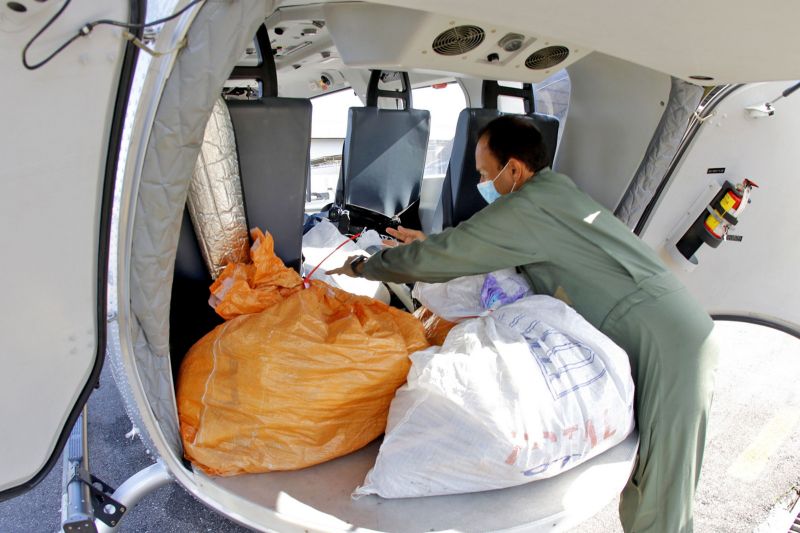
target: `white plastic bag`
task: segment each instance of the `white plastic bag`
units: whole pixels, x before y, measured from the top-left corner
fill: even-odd
[[[361,235],[356,241],[358,246],[369,253],[375,253],[383,248],[382,238],[378,232],[372,229],[363,231]]]
[[[302,275],[306,275],[324,260],[324,264],[313,273],[312,279],[318,279],[353,294],[371,297],[386,303],[390,302],[390,295],[388,290],[382,283],[361,278],[353,278],[343,275],[327,275],[325,271],[341,266],[351,255],[367,255],[359,245],[351,241],[347,243],[335,252],[326,260],[324,259],[348,238],[341,234],[336,226],[327,220],[322,220],[304,235],[302,241],[302,252],[305,258]]]
[[[490,274],[460,277],[445,283],[416,283],[411,295],[433,313],[451,322],[458,322],[464,319],[482,316],[503,305],[532,294],[530,287],[525,277],[511,268],[497,271]]]
[[[562,302],[547,296],[530,296],[495,310],[491,315],[462,322],[451,331],[444,345],[414,353],[407,384],[399,389],[391,405],[386,433],[376,463],[353,497],[370,494],[391,498],[463,493],[514,486],[555,475],[577,465],[623,441],[633,428],[633,385],[626,353]]]

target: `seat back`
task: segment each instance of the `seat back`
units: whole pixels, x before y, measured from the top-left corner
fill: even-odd
[[[171,297],[170,316],[170,348],[173,376],[176,376],[183,357],[195,342],[223,321],[208,304],[210,286],[212,282],[211,275],[202,256],[188,208],[185,207],[180,233],[176,257]]]
[[[457,123],[449,166],[443,183],[440,204],[442,228],[452,227],[469,218],[476,212],[487,205],[476,188],[480,178],[475,167],[475,150],[480,132],[488,123],[504,114],[497,109],[498,97],[503,95],[523,98],[527,114],[521,117],[534,123],[542,134],[548,150],[548,164],[551,165],[555,155],[559,124],[558,119],[549,115],[533,112],[533,92],[530,84],[524,84],[522,89],[498,86],[497,82],[484,81],[483,92],[484,108],[468,108],[461,111]]]
[[[411,91],[407,73],[399,73],[403,83],[403,91],[387,91],[378,89],[382,71],[373,71],[370,78],[366,107],[349,109],[347,136],[344,143],[340,178],[337,188],[336,203],[343,206],[354,205],[372,210],[389,217],[398,214],[419,200],[430,131],[430,113],[425,110],[412,109]],[[405,107],[401,110],[377,108],[378,97],[400,99]]]
[[[229,101],[228,106],[235,135],[240,168],[246,217],[249,228],[257,227],[269,231],[274,238],[276,255],[282,259],[286,265],[299,270],[301,254],[303,217],[306,185],[310,166],[309,150],[311,133],[311,102],[305,99],[265,97],[254,101]]]
[[[478,139],[478,133],[490,122],[502,114],[498,111],[493,109],[467,108],[460,112],[457,122],[449,165],[443,182],[441,199],[442,223],[443,228],[453,227],[473,214],[486,205],[476,188],[479,178],[476,168],[475,157],[475,149]]]

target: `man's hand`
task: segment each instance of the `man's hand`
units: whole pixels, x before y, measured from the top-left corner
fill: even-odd
[[[426,239],[426,235],[421,231],[406,228],[400,225],[397,230],[389,227],[386,230],[388,234],[398,240],[393,240],[385,239],[382,241],[385,246],[392,247],[402,244],[409,244],[417,240],[421,241]]]
[[[331,275],[340,274],[355,278],[359,277],[360,272],[354,272],[352,266],[353,261],[360,257],[365,257],[360,255],[355,255],[347,258],[345,262],[341,267],[334,269],[326,271],[326,275]],[[357,264],[356,268],[363,267],[363,261]]]

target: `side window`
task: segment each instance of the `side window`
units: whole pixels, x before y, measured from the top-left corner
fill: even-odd
[[[459,113],[466,107],[466,100],[462,89],[456,82],[436,84],[412,90],[413,108],[429,110],[431,117],[431,127],[423,179],[434,177],[444,177],[449,163],[452,145]]]
[[[504,113],[521,114],[525,114],[524,104],[521,98],[500,95],[497,102],[498,110]],[[521,89],[523,84],[520,82],[498,82],[499,85],[514,88]]]
[[[566,70],[563,69],[539,83],[534,84],[534,102],[536,111],[552,115],[558,118],[561,125],[559,133],[559,138],[565,122],[567,118],[567,114],[569,105],[571,88],[571,82]]]
[[[567,117],[570,97],[571,85],[569,77],[566,70],[562,69],[541,82],[533,85],[534,95],[534,105],[536,112],[552,115],[559,119],[560,125],[558,139],[560,140]],[[524,114],[524,104],[520,98],[501,96],[498,99],[498,109],[506,113]],[[523,84],[516,82],[500,82],[505,86],[521,88]]]
[[[558,118],[562,125],[566,119],[569,103],[571,85],[567,71],[563,69],[539,83],[533,84],[534,96],[534,104],[536,112],[553,115]],[[500,111],[507,113],[524,114],[524,106],[521,98],[510,97],[501,95],[498,99],[498,107]],[[504,86],[522,88],[522,83],[516,82],[499,82]]]
[[[349,108],[364,106],[352,89],[345,89],[335,92],[326,94],[312,99],[312,129],[310,151],[310,185],[305,210],[309,213],[316,212],[329,203],[333,202],[339,175],[343,145],[346,135]]]

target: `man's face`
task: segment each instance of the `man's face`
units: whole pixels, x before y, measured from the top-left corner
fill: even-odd
[[[476,146],[475,156],[476,164],[476,169],[480,176],[480,182],[492,181],[496,178],[494,185],[499,194],[505,195],[509,193],[515,185],[515,178],[519,180],[519,176],[514,174],[520,170],[517,169],[518,163],[513,159],[509,160],[509,164],[504,169],[498,160],[490,150],[484,136],[480,138]]]

